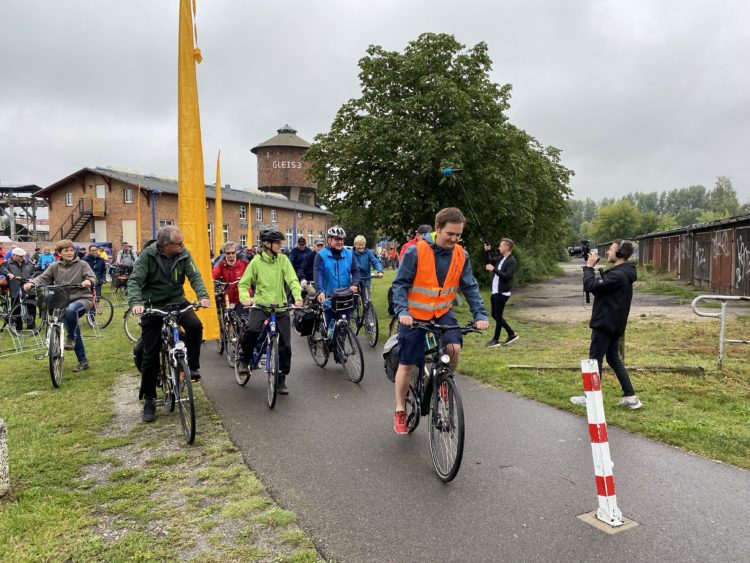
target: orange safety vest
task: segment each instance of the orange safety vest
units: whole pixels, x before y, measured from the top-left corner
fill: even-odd
[[[422,240],[417,243],[417,268],[412,287],[408,294],[408,309],[411,316],[416,319],[425,321],[442,316],[449,311],[459,289],[461,275],[466,259],[463,247],[459,245],[455,246],[443,287],[439,287],[436,270],[434,252],[430,244]]]

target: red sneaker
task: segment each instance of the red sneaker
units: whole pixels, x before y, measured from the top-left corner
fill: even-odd
[[[407,421],[407,416],[405,411],[396,411],[394,417],[394,431],[398,434],[408,434]]]

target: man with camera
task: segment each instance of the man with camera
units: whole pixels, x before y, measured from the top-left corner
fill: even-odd
[[[619,405],[633,409],[639,409],[642,405],[633,388],[629,375],[619,354],[619,341],[625,332],[633,294],[633,284],[637,278],[636,266],[627,261],[633,253],[635,246],[633,242],[617,238],[609,247],[606,254],[607,260],[611,267],[605,271],[600,269],[600,275],[597,279],[594,267],[599,260],[598,252],[592,250],[583,269],[583,290],[595,296],[590,325],[592,331],[589,358],[597,360],[601,376],[603,358],[606,356],[607,362],[616,375],[624,393]],[[586,405],[586,395],[570,397],[570,401],[577,405]]]

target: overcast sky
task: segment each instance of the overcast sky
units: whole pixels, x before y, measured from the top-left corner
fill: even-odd
[[[613,197],[636,191],[659,191],[699,184],[712,188],[718,175],[730,176],[741,202],[750,201],[750,3],[746,0],[512,0],[366,0],[197,0],[198,44],[205,60],[197,67],[207,183],[214,182],[216,151],[222,151],[222,182],[237,188],[257,187],[256,159],[249,149],[273,136],[287,122],[310,143],[317,133],[327,132],[340,105],[360,93],[357,62],[371,43],[399,52],[422,32],[448,32],[466,46],[487,42],[496,82],[513,84],[509,120],[544,143],[561,148],[564,165],[574,170],[573,197]],[[86,166],[113,166],[177,175],[176,137],[178,0],[0,0],[0,183],[33,183],[46,186]]]

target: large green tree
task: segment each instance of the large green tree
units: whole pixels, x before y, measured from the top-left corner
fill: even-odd
[[[463,168],[462,183],[487,235],[496,243],[499,236],[509,236],[530,246],[542,241],[562,243],[567,227],[570,170],[561,165],[559,149],[544,146],[529,134],[510,124],[504,112],[509,108],[511,86],[494,84],[489,77],[492,64],[483,41],[468,50],[451,35],[428,33],[409,43],[403,53],[371,45],[359,63],[362,95],[345,103],[339,110],[328,133],[317,135],[306,157],[311,163],[311,175],[318,184],[320,198],[344,222],[366,224],[394,239],[405,240],[420,223],[433,223],[435,214],[441,207],[454,206],[462,209],[469,220],[465,231],[468,244],[479,243],[478,230],[456,176],[443,175],[442,168]]]
[[[617,203],[600,208],[589,231],[589,235],[598,243],[608,242],[615,239],[622,238],[632,238],[640,233],[641,214],[635,206],[624,198]]]

